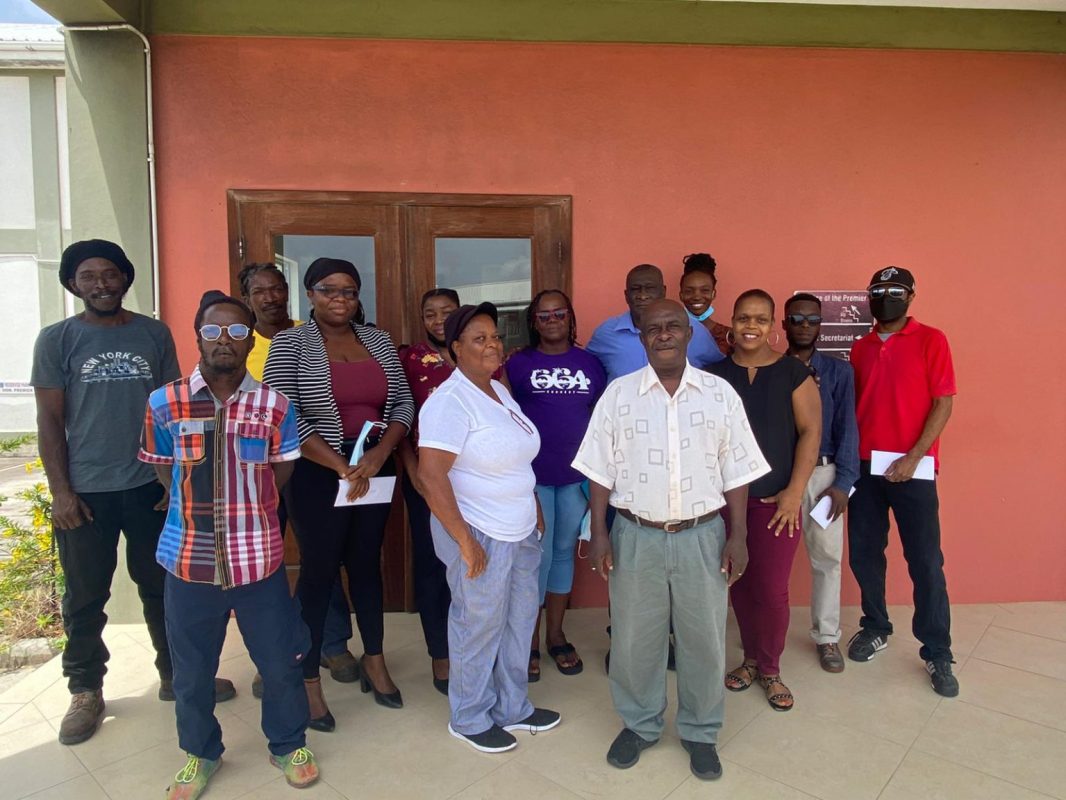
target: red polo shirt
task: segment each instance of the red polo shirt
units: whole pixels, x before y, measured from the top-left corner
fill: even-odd
[[[957,391],[950,349],[946,337],[940,330],[922,324],[910,317],[905,327],[882,342],[876,329],[853,345],[850,357],[854,369],[861,459],[870,460],[872,450],[907,452],[919,438],[935,398],[955,395]],[[933,456],[939,471],[939,439],[932,444],[928,454]]]

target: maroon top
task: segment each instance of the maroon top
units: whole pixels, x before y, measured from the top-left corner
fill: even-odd
[[[409,346],[400,352],[400,360],[407,378],[417,410],[421,408],[431,393],[451,375],[455,368],[428,343],[423,342]]]
[[[385,372],[375,358],[369,358],[358,362],[330,362],[331,386],[341,420],[344,440],[350,440],[358,437],[366,421],[381,422],[388,394],[388,382]]]

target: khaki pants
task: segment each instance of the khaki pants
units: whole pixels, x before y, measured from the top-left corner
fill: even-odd
[[[840,624],[841,563],[843,548],[844,516],[840,516],[825,529],[811,519],[808,513],[816,503],[818,495],[832,485],[836,471],[835,464],[816,466],[804,493],[802,503],[804,538],[810,561],[812,574],[811,606],[811,623],[810,636],[818,644],[836,643],[841,639]]]

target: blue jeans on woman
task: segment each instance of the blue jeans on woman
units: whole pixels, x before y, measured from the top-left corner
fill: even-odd
[[[539,577],[539,595],[542,605],[547,591],[556,594],[568,594],[572,588],[574,573],[574,552],[580,531],[581,522],[588,505],[588,501],[583,491],[581,481],[560,486],[536,485],[535,492],[540,502],[545,524],[545,531],[541,541],[542,553]]]

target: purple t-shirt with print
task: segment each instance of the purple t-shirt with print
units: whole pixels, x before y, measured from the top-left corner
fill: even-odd
[[[574,345],[564,354],[551,355],[529,348],[514,353],[505,365],[513,396],[525,414],[537,427],[542,443],[540,451],[532,464],[538,485],[559,486],[584,481],[584,476],[570,466],[584,436],[593,408],[607,385],[606,375],[597,357]]]

